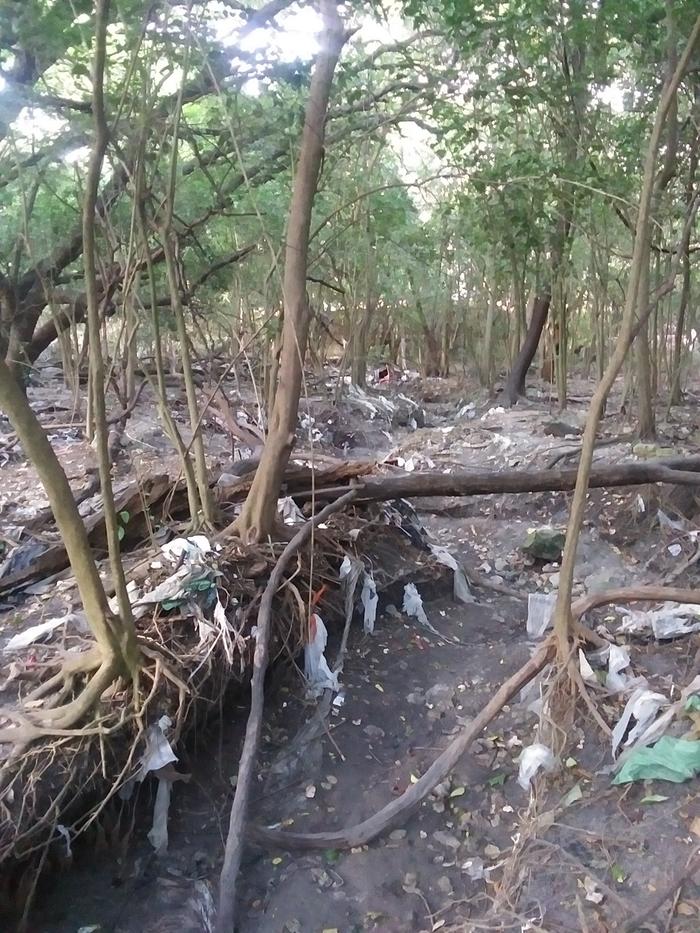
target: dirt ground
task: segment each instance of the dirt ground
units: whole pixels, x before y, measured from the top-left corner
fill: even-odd
[[[249,846],[242,871],[240,933],[358,933],[362,931],[508,930],[619,931],[674,882],[700,839],[697,782],[612,785],[611,743],[587,711],[580,714],[568,738],[570,753],[553,774],[527,791],[517,783],[519,755],[537,738],[537,688],[514,701],[472,747],[451,776],[405,825],[377,843],[347,852],[294,853]],[[528,657],[534,644],[526,629],[527,594],[556,592],[559,564],[530,558],[521,549],[531,528],[566,526],[568,493],[417,502],[421,522],[434,543],[444,546],[476,577],[521,595],[507,595],[488,586],[473,585],[474,603],[456,601],[448,584],[422,596],[433,633],[382,598],[374,636],[364,635],[359,621],[353,627],[339,695],[324,736],[306,747],[295,772],[283,767],[286,747],[313,710],[297,667],[283,664],[270,675],[262,758],[253,815],[256,822],[304,831],[338,829],[369,816],[422,774],[446,744]],[[29,929],[35,933],[184,933],[209,930],[246,712],[244,698],[225,703],[220,723],[210,722],[178,756],[191,783],[174,785],[167,855],[156,859],[146,839],[155,787],[145,784],[129,851],[76,843],[69,868],[52,870],[41,882]],[[372,417],[363,403],[333,408],[330,388],[319,378],[301,421],[319,450],[337,456],[380,456],[407,470],[543,468],[561,454],[572,464],[591,386],[584,382],[572,384],[569,410],[557,414],[544,389],[509,412],[462,380],[412,380],[380,391],[394,401],[399,391],[421,407],[422,414],[399,426],[381,412]],[[695,496],[681,490],[641,487],[592,493],[576,571],[577,593],[672,578],[676,585],[697,586]],[[665,642],[619,634],[616,641],[629,647],[632,671],[673,701],[699,671],[700,637],[694,633]],[[119,469],[123,475],[176,469],[145,395],[128,427]],[[31,472],[16,449],[5,447],[0,507],[3,535],[9,539],[30,512],[45,505]],[[695,452],[700,445],[700,424],[694,399],[661,424],[657,451],[637,447],[628,439],[601,447],[596,459],[607,462],[666,451]],[[675,886],[659,911],[635,922],[634,930],[688,931],[700,929],[700,875]],[[0,639],[55,608],[59,593],[36,591],[7,601],[0,619]],[[76,433],[61,427],[54,443],[79,486],[92,452]],[[56,410],[56,382],[31,390],[45,420],[69,419]],[[208,436],[211,467],[225,470],[231,445],[212,424]],[[611,727],[620,717],[626,694],[596,692],[600,713]],[[629,432],[613,401],[602,432],[612,438]],[[587,620],[615,634],[622,614],[612,606]],[[184,419],[181,393],[173,389],[173,410]],[[339,633],[332,632],[329,656],[333,656]]]

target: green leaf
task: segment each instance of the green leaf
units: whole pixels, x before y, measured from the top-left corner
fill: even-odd
[[[640,800],[640,804],[647,804],[666,802],[669,798],[668,796],[657,794],[651,794],[646,796]]]
[[[505,773],[500,772],[494,775],[488,779],[487,784],[492,787],[501,786],[505,784],[506,777]]]
[[[580,782],[574,785],[570,790],[562,799],[560,805],[565,808],[582,799],[583,795],[581,788]]]
[[[120,521],[124,524],[128,523],[130,519],[130,514],[128,510],[124,510],[119,513],[119,517]]]
[[[326,849],[323,854],[326,861],[332,864],[338,861],[340,854],[337,850],[333,849]]]
[[[125,528],[121,525],[119,525],[117,529],[118,539],[120,541],[124,538],[125,534]]]
[[[616,883],[621,884],[626,880],[627,876],[623,869],[617,864],[613,864],[611,867],[611,874],[613,879]]]

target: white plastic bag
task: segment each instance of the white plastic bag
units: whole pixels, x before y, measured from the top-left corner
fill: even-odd
[[[630,656],[627,648],[614,644],[610,645],[608,660],[608,672],[606,676],[605,686],[611,693],[618,693],[624,691],[629,682],[629,677],[622,672],[630,663]]]
[[[207,553],[211,552],[212,548],[208,538],[203,535],[192,535],[194,536],[176,538],[161,546],[161,551],[165,557],[173,563],[175,563],[182,558],[188,561],[198,560]]]
[[[463,570],[453,555],[444,547],[436,545],[431,545],[431,552],[439,562],[452,570],[454,575],[453,586],[453,591],[455,598],[464,603],[471,603],[475,602],[474,597],[470,590],[469,585]]]
[[[312,614],[311,619],[311,642],[305,646],[305,675],[310,689],[314,696],[320,696],[325,689],[339,690],[338,676],[330,670],[324,654],[327,642],[327,630],[319,614]]]
[[[548,772],[554,771],[557,765],[556,759],[551,749],[545,745],[538,742],[523,749],[519,759],[519,766],[518,783],[523,789],[528,790],[535,775],[541,770]]]
[[[361,600],[364,612],[363,623],[364,632],[368,634],[373,634],[374,630],[378,604],[378,596],[375,582],[371,574],[364,572],[363,585],[361,593]]]
[[[534,638],[538,638],[542,637],[545,631],[550,624],[556,600],[556,594],[529,593],[528,596],[528,612],[526,626],[528,635]]]
[[[625,747],[631,745],[648,727],[654,720],[660,708],[669,702],[664,695],[652,692],[647,687],[640,687],[633,692],[628,701],[618,722],[615,726],[612,733],[612,753],[614,757],[624,737],[630,723],[633,718],[635,723],[624,743]]]

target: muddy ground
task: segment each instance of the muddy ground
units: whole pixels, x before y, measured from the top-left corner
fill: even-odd
[[[248,847],[242,877],[240,933],[353,933],[363,931],[503,930],[601,931],[621,929],[672,882],[700,839],[697,782],[611,785],[611,743],[586,710],[569,733],[569,755],[534,793],[517,784],[519,755],[537,736],[536,690],[512,703],[466,755],[448,782],[404,825],[379,842],[352,852],[293,853]],[[377,810],[422,773],[460,728],[528,657],[534,643],[526,631],[527,594],[556,592],[557,561],[534,560],[521,551],[530,528],[566,526],[568,493],[416,502],[422,523],[433,541],[448,548],[474,578],[520,594],[520,598],[474,584],[474,603],[457,602],[446,584],[422,595],[433,633],[382,600],[374,636],[363,635],[361,621],[355,623],[341,681],[343,703],[335,706],[324,737],[306,748],[292,779],[278,766],[288,744],[313,709],[297,667],[281,664],[270,677],[262,758],[253,817],[256,821],[311,831],[349,826]],[[191,783],[174,785],[168,854],[156,859],[146,839],[154,787],[145,786],[129,850],[75,843],[71,865],[51,871],[41,883],[29,928],[36,933],[208,931],[246,712],[245,697],[227,702],[220,722],[210,721],[180,754],[179,770],[192,773]],[[303,441],[332,456],[387,458],[404,470],[543,468],[564,453],[572,464],[591,385],[574,383],[570,408],[560,415],[541,386],[513,411],[504,411],[463,380],[412,380],[368,392],[392,399],[401,413],[370,412],[365,400],[333,406],[331,378],[317,378],[301,418]],[[643,487],[592,493],[577,565],[576,592],[675,578],[676,585],[697,586],[695,496],[682,490]],[[647,677],[651,688],[674,700],[698,672],[699,636],[691,634],[667,642],[618,634],[630,649],[632,672]],[[601,447],[597,457],[606,462],[655,453],[697,451],[700,425],[694,400],[661,423],[658,450],[635,447],[613,401],[602,434],[624,440]],[[118,468],[120,476],[178,469],[155,419],[147,390],[127,428]],[[24,519],[45,504],[32,473],[16,448],[5,445],[0,510],[4,536],[11,540]],[[691,877],[674,890],[657,913],[636,921],[635,930],[700,930],[700,887]],[[56,611],[56,586],[6,601],[0,623],[3,642],[27,620]],[[78,490],[93,456],[78,430],[60,427],[52,438]],[[30,393],[45,422],[69,422],[70,397],[51,373]],[[225,470],[231,458],[229,438],[212,422],[206,435],[211,468]],[[618,720],[627,696],[596,692],[600,713],[611,726]],[[588,620],[616,633],[622,615],[612,607]],[[184,423],[183,394],[174,387],[172,408]],[[334,655],[338,632],[332,632],[328,655]],[[420,412],[398,399],[398,392],[419,406]],[[251,409],[249,396],[241,392],[241,407]]]

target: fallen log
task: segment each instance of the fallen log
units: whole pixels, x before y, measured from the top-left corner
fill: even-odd
[[[574,490],[578,470],[574,468],[559,470],[515,470],[443,473],[425,472],[366,479],[353,485],[358,494],[357,501],[384,501],[392,499],[430,497],[461,497],[492,494],[567,491]],[[605,465],[592,468],[589,485],[593,488],[632,486],[658,482],[682,485],[700,485],[700,456],[693,456]],[[343,493],[343,487],[315,489],[316,498],[331,499]],[[306,490],[294,496],[300,499],[311,498],[311,492]]]
[[[188,506],[185,482],[181,480],[174,483],[167,475],[158,475],[142,481],[133,481],[115,496],[116,512],[127,512],[129,516],[124,545],[147,535],[142,519],[147,509],[152,518],[181,517],[186,515]],[[341,461],[323,469],[316,469],[291,463],[285,472],[281,495],[290,495],[309,487],[313,481],[317,493],[325,486],[351,482],[375,469],[374,461]],[[30,560],[27,564],[0,576],[0,595],[23,586],[36,579],[45,577],[66,569],[69,563],[64,543],[58,541]],[[232,474],[242,472],[234,484],[213,487],[216,504],[241,502],[251,487],[258,460],[252,459],[235,465],[231,470]],[[101,508],[84,519],[90,542],[96,550],[105,550],[104,513]],[[348,491],[346,484],[339,495]]]

